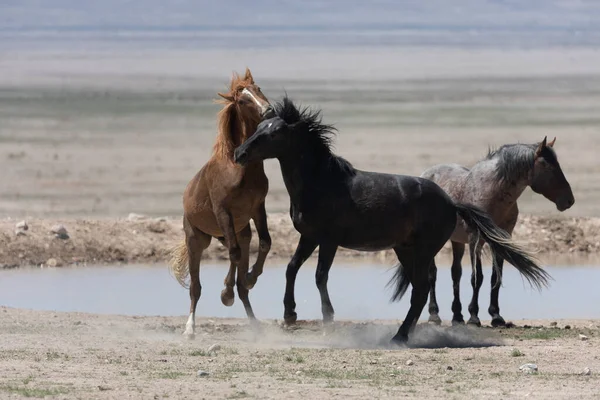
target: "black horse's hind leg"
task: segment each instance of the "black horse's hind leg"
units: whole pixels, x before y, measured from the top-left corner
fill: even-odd
[[[401,343],[406,343],[410,332],[414,329],[423,309],[427,302],[427,298],[429,290],[429,269],[433,260],[435,253],[427,258],[419,257],[415,255],[415,249],[395,249],[396,253],[403,268],[407,268],[406,272],[413,287],[411,295],[411,305],[406,317],[399,329],[396,335],[392,338],[392,342]]]
[[[284,319],[286,324],[291,324],[295,323],[297,319],[297,315],[295,311],[296,305],[294,291],[296,277],[299,269],[315,250],[317,246],[316,242],[303,235],[300,238],[300,239],[295,252],[287,267],[286,274],[286,286],[284,300]]]
[[[434,260],[431,265],[429,271],[430,296],[429,305],[429,322],[440,325],[442,321],[439,316],[439,307],[437,301],[435,289],[436,289],[437,267]]]
[[[504,260],[501,257],[497,257],[495,253],[493,259],[494,266],[491,279],[491,297],[490,306],[488,310],[489,314],[493,317],[491,323],[493,327],[499,327],[506,326],[506,322],[502,316],[500,316],[499,303],[499,297],[500,283],[502,279],[503,264]]]
[[[453,261],[451,268],[451,273],[453,284],[453,294],[452,311],[453,313],[452,324],[457,325],[464,324],[464,321],[462,313],[462,305],[460,299],[460,282],[462,274],[462,267],[461,263],[465,249],[465,244],[452,241]]]
[[[327,285],[329,271],[333,262],[337,249],[337,245],[321,243],[319,247],[319,257],[315,277],[316,285],[320,293],[323,319],[323,323],[328,323],[333,322],[334,310],[329,297]]]
[[[479,246],[477,242],[471,242],[469,246],[470,248],[470,255],[473,268],[471,279],[471,283],[473,290],[472,300],[471,301],[468,308],[470,315],[470,317],[467,323],[472,325],[481,326],[480,320],[478,316],[479,309],[478,300],[479,294],[483,281],[483,276],[481,262],[481,246]]]

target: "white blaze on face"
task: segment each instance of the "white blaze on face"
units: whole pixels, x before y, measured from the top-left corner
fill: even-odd
[[[262,103],[251,91],[246,88],[244,88],[241,93],[249,97],[260,107],[262,112],[265,113],[268,108],[268,104],[262,104]]]

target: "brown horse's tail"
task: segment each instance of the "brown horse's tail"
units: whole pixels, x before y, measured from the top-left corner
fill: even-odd
[[[512,241],[508,233],[496,225],[488,214],[482,210],[472,205],[464,204],[455,204],[457,210],[457,214],[464,220],[469,229],[482,238],[490,247],[493,253],[497,255],[511,264],[525,277],[532,286],[540,289],[548,284],[549,279],[551,279],[550,275],[537,264],[537,260],[530,255],[522,248]],[[501,272],[497,270],[499,279],[501,276]],[[500,284],[500,278],[497,283]]]
[[[169,269],[181,286],[185,288],[189,288],[188,278],[189,276],[189,258],[187,246],[185,240],[183,240],[173,247],[170,252],[170,256]]]

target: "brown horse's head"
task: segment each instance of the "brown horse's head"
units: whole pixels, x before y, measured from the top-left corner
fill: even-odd
[[[535,151],[534,160],[534,165],[530,173],[530,186],[533,191],[542,195],[554,203],[559,211],[563,211],[568,209],[574,204],[575,200],[569,183],[566,179],[558,161],[556,154],[553,148],[556,138],[551,142],[547,143],[547,137],[540,143]]]
[[[270,104],[268,100],[262,92],[259,86],[255,83],[250,71],[247,67],[243,77],[235,73],[231,80],[229,91],[226,93],[216,93],[223,98],[216,101],[224,106],[218,116],[218,131],[217,141],[213,152],[220,157],[232,159],[234,150],[252,135],[265,114],[270,110]]]

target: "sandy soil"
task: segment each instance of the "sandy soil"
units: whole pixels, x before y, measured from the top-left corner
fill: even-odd
[[[337,322],[334,331],[324,334],[317,322],[304,322],[295,330],[283,329],[274,321],[262,321],[260,331],[251,330],[244,320],[203,319],[198,321],[198,335],[194,341],[185,340],[180,333],[186,317],[131,317],[74,313],[39,312],[19,309],[0,308],[0,343],[0,398],[41,397],[101,399],[124,398],[156,399],[169,398],[261,398],[439,398],[514,398],[521,397],[551,399],[566,398],[596,398],[600,393],[600,345],[600,320],[556,321],[518,321],[519,328],[505,329],[419,326],[408,348],[389,348],[388,341],[398,325],[395,321],[355,322]],[[531,374],[520,372],[519,366],[534,362],[539,370]],[[199,370],[207,372],[207,376],[197,376]],[[218,350],[209,351],[214,344]]]
[[[27,219],[28,230],[17,233],[16,225],[21,221],[10,219],[0,220],[0,267],[43,265],[111,264],[116,263],[165,263],[169,258],[169,249],[184,237],[180,219],[135,217],[130,219]],[[514,233],[514,239],[533,251],[543,263],[578,262],[596,262],[600,241],[600,218],[575,218],[563,219],[523,216]],[[299,237],[286,213],[269,214],[269,227],[273,241],[270,258],[288,260],[293,253]],[[393,262],[395,258],[391,251],[368,253],[340,249],[339,256],[357,258],[361,257]],[[205,260],[225,260],[228,256],[224,247],[218,241],[214,240],[203,256]],[[63,225],[68,233],[69,239],[61,239],[51,232],[56,225]],[[254,256],[257,251],[257,235],[255,231],[251,249]],[[449,244],[442,251],[443,255],[449,255]]]

